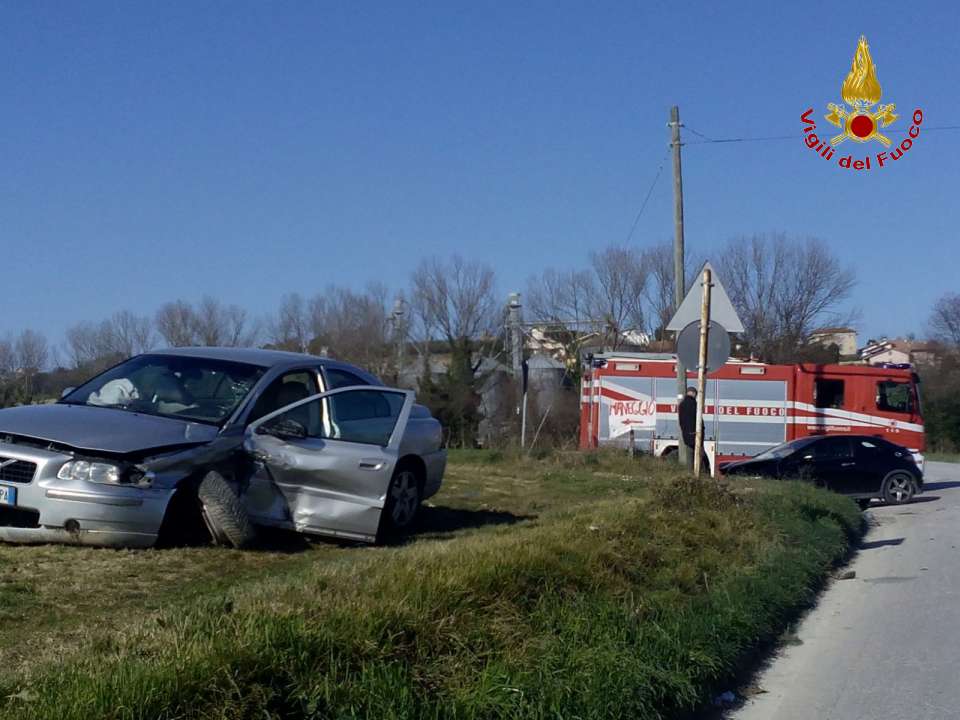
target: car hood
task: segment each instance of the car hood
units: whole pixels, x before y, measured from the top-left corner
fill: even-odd
[[[110,408],[62,404],[53,404],[24,406],[0,410],[0,435],[8,434],[27,437],[64,445],[80,450],[118,454],[127,454],[161,448],[210,442],[218,433],[218,427],[182,420],[148,415]]]

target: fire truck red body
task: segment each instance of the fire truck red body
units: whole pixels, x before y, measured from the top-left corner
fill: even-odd
[[[705,450],[712,464],[753,456],[778,443],[806,436],[829,434],[865,434],[883,437],[914,452],[921,463],[925,442],[917,376],[908,366],[826,365],[773,365],[732,360],[707,376],[704,413]],[[582,383],[580,447],[627,446],[633,441],[635,448],[660,456],[676,451],[678,443],[676,360],[674,355],[635,353],[596,354]],[[687,386],[696,386],[696,373],[687,373]]]

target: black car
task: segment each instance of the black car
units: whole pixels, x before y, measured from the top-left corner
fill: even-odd
[[[923,489],[922,473],[909,450],[881,438],[861,435],[823,436],[802,438],[778,445],[751,459],[723,464],[720,470],[726,475],[745,475],[808,480],[828,489],[853,497],[865,508],[872,498],[880,498],[889,504],[900,504],[908,502]]]

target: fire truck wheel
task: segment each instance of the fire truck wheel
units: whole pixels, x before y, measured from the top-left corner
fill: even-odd
[[[909,502],[914,496],[916,489],[915,481],[909,473],[903,472],[892,472],[885,480],[883,486],[883,498],[885,503],[889,505],[897,505]]]

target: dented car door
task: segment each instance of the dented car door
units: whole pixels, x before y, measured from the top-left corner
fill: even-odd
[[[302,532],[344,537],[371,542],[375,541],[383,509],[414,398],[413,392],[372,386],[343,388],[316,395],[289,405],[258,420],[247,428],[244,447],[254,461],[254,472],[244,497],[252,521],[262,524],[290,527]]]

